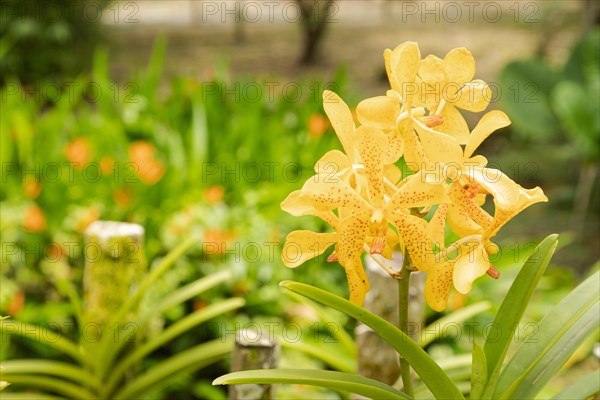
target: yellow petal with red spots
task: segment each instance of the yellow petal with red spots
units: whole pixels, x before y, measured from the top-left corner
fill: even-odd
[[[366,126],[362,126],[357,129],[357,134],[360,139],[359,152],[361,161],[364,166],[368,184],[369,199],[372,206],[378,208],[382,206],[384,198],[384,188],[383,184],[384,170],[384,155],[385,151],[388,146],[388,137],[382,131],[372,127]]]
[[[352,207],[356,209],[365,209],[369,207],[368,203],[353,189],[341,179],[336,176],[320,175],[316,175],[308,179],[301,190],[303,198],[318,210],[332,210],[338,207]]]
[[[435,311],[441,312],[445,310],[448,300],[453,281],[453,275],[454,261],[445,261],[434,266],[427,274],[425,286],[425,298],[428,305]]]
[[[450,202],[443,184],[430,184],[426,182],[423,170],[419,172],[407,178],[407,179],[386,205],[386,212],[391,213],[398,209],[402,209],[425,206]]]
[[[409,254],[413,265],[418,269],[422,271],[428,271],[435,263],[435,256],[432,250],[432,241],[430,237],[427,233],[427,224],[423,219],[403,213],[395,213],[387,217],[392,224],[396,227],[401,243]]]

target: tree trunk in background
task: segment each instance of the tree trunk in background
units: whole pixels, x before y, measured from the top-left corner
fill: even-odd
[[[302,54],[300,60],[300,64],[305,65],[313,64],[316,59],[320,42],[324,35],[327,23],[330,22],[330,14],[335,0],[296,0],[300,10],[300,19],[304,37]]]

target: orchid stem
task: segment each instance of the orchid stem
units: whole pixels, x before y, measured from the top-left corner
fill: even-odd
[[[406,252],[404,255],[402,268],[400,272],[400,279],[398,279],[398,287],[399,291],[398,304],[398,326],[401,331],[408,335],[408,309],[410,280],[410,275],[412,271],[410,268],[410,258]],[[403,390],[408,396],[413,397],[413,388],[411,376],[410,366],[406,360],[400,355],[399,359],[401,371],[401,376],[403,384]]]

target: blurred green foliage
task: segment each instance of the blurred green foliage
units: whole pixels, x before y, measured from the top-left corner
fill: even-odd
[[[278,335],[288,322],[301,323],[304,335],[296,350],[303,363],[332,363],[349,368],[351,357],[334,360],[312,342],[314,338],[332,336],[325,323],[345,326],[347,319],[339,316],[317,317],[310,308],[282,296],[275,282],[302,274],[305,281],[320,281],[332,291],[345,295],[344,270],[336,265],[325,267],[321,258],[297,272],[283,267],[278,253],[286,233],[301,226],[317,230],[324,229],[317,221],[289,218],[279,211],[279,202],[312,173],[313,158],[340,144],[323,115],[321,93],[326,88],[343,91],[344,77],[342,69],[330,83],[278,82],[290,89],[269,95],[267,83],[250,79],[232,82],[224,68],[205,81],[180,77],[171,82],[167,96],[160,84],[167,41],[158,39],[148,65],[124,83],[116,84],[108,74],[109,56],[104,50],[96,51],[91,72],[58,84],[49,78],[27,87],[11,79],[0,90],[4,118],[0,119],[2,182],[0,201],[2,244],[0,310],[21,322],[42,326],[71,324],[76,318],[65,282],[81,282],[84,253],[82,234],[88,224],[97,219],[136,222],[145,226],[147,255],[154,267],[186,237],[199,237],[198,243],[172,266],[148,294],[143,307],[151,307],[180,286],[225,268],[232,268],[236,277],[223,287],[166,311],[157,329],[175,323],[185,315],[226,298],[244,296],[247,304],[237,318],[223,317],[213,321],[216,328],[198,327],[158,350],[147,366],[199,343],[218,338],[224,332],[234,332],[238,325],[253,322],[276,323]],[[33,341],[2,341],[2,358],[40,357],[60,359],[60,355]],[[190,393],[190,376],[174,378],[169,392]],[[226,365],[205,373],[208,383]],[[260,88],[260,97],[250,91]]]
[[[600,29],[596,28],[581,39],[576,45],[562,70],[556,68],[543,59],[520,60],[508,64],[501,73],[500,79],[505,107],[512,120],[516,131],[522,139],[540,142],[557,142],[563,144],[565,139],[576,147],[579,159],[589,163],[600,161],[600,99],[597,95],[600,91]]]
[[[6,83],[8,79],[17,79],[24,83],[31,83],[44,79],[60,80],[77,73],[87,67],[92,53],[99,39],[99,28],[103,9],[110,4],[110,0],[84,1],[4,0],[0,5],[0,84]]]

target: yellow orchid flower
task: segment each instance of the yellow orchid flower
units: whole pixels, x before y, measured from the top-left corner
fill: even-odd
[[[475,280],[485,274],[497,278],[499,274],[488,257],[499,249],[491,240],[506,223],[530,205],[548,200],[540,188],[525,189],[497,169],[488,168],[486,157],[474,154],[479,145],[493,132],[510,124],[509,118],[499,110],[485,114],[471,133],[459,109],[480,112],[487,107],[491,94],[489,86],[481,80],[475,80],[475,62],[470,52],[463,48],[451,50],[443,59],[431,56],[422,59],[417,43],[406,42],[384,52],[385,65],[391,89],[385,95],[369,98],[359,103],[356,110],[358,127],[349,108],[337,94],[325,90],[323,107],[343,147],[343,151],[333,150],[322,156],[315,166],[315,176],[308,180],[300,190],[291,193],[281,204],[282,209],[293,215],[314,215],[328,223],[334,231],[322,233],[300,230],[289,233],[281,256],[285,265],[294,268],[335,246],[327,261],[338,261],[345,268],[352,302],[361,305],[369,286],[361,260],[363,250],[390,258],[397,244],[416,268],[428,272],[425,291],[427,302],[435,311],[445,309],[452,285],[459,293],[468,294]],[[446,224],[461,238],[447,248],[444,238]],[[402,156],[414,175],[404,176],[394,163]],[[488,196],[493,198],[494,211],[490,214],[483,206]],[[423,218],[432,207],[438,207],[428,223]]]
[[[368,286],[360,259],[365,243],[371,253],[384,253],[390,233],[389,224],[394,226],[402,244],[410,255],[413,263],[419,270],[428,270],[433,264],[433,253],[431,249],[431,241],[427,235],[427,223],[421,218],[411,215],[409,209],[447,202],[448,199],[442,186],[426,184],[419,173],[404,179],[399,188],[395,187],[392,197],[387,196],[384,178],[384,150],[387,144],[387,137],[382,131],[366,126],[361,126],[357,130],[359,141],[357,149],[359,158],[363,163],[365,176],[367,181],[366,189],[362,195],[338,176],[317,175],[307,181],[299,193],[293,192],[281,207],[298,215],[305,213],[317,213],[322,216],[338,208],[338,219],[331,224],[336,230],[336,236],[330,235],[306,234],[310,238],[307,245],[304,239],[295,241],[304,245],[286,241],[286,246],[299,246],[306,249],[307,259],[326,250],[320,246],[318,251],[310,247],[311,241],[313,245],[337,239],[335,256],[346,269],[351,290],[351,300],[361,305]]]
[[[471,53],[466,48],[456,48],[447,53],[443,60],[431,54],[421,61],[418,73],[417,81],[420,95],[415,97],[415,105],[427,108],[431,114],[443,116],[444,122],[437,129],[452,136],[461,144],[466,144],[469,137],[469,129],[464,118],[460,113],[457,108],[475,112],[486,110],[491,98],[491,90],[488,84],[481,80],[473,80],[476,70],[475,62]]]
[[[493,190],[494,201],[496,209],[492,221],[483,232],[460,239],[448,248],[444,248],[438,256],[438,262],[428,273],[425,286],[425,294],[426,300],[430,307],[437,311],[445,310],[452,283],[458,292],[465,294],[469,293],[474,281],[487,273],[494,278],[498,278],[499,274],[489,261],[489,255],[495,254],[498,250],[498,246],[490,241],[500,228],[508,222],[521,211],[535,203],[549,201],[539,187],[532,189],[524,189],[504,175],[501,184],[491,185],[487,187]],[[440,225],[442,213],[434,215],[430,225]],[[452,259],[443,258],[454,250],[458,255]]]

